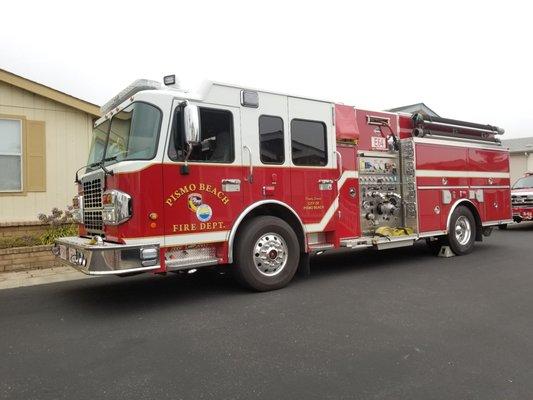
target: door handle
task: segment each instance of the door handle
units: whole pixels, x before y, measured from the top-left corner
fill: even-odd
[[[247,150],[247,151],[249,155],[249,174],[247,179],[249,183],[253,183],[253,167],[252,154],[251,150],[247,145],[243,146],[243,149]]]
[[[339,181],[342,176],[343,170],[342,172],[343,167],[342,162],[342,156],[340,152],[339,151],[335,151],[338,161],[338,165],[337,167],[339,171],[339,175],[336,181]]]

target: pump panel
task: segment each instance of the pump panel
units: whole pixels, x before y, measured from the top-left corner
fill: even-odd
[[[397,154],[377,154],[373,152],[371,155],[363,153],[359,158],[361,226],[363,234],[372,236],[376,228],[384,226],[391,227],[402,227],[402,208],[401,193],[399,171],[399,160]]]

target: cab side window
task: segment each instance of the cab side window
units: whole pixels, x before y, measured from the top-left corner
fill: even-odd
[[[291,120],[291,135],[292,157],[294,165],[303,166],[325,166],[327,163],[327,150],[326,127],[323,122],[298,119]]]
[[[267,164],[283,164],[285,159],[284,146],[284,138],[283,121],[281,117],[263,115],[259,117],[259,129],[260,151],[260,158],[262,163]]]
[[[200,133],[201,143],[195,146],[192,151],[188,161],[195,162],[230,163],[234,161],[233,117],[231,112],[225,110],[209,108],[200,108]],[[170,143],[169,156],[172,160],[179,161],[184,161],[187,150],[187,146],[184,138],[181,112],[177,108],[174,118]]]

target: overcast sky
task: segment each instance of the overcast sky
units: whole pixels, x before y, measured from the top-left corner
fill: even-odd
[[[100,105],[137,78],[162,79],[163,75],[175,73],[184,85],[192,88],[204,78],[283,92],[322,98],[363,108],[384,109],[423,101],[442,116],[498,125],[506,129],[506,138],[533,136],[533,25],[528,2],[498,1],[469,2],[465,1],[367,1],[362,3],[329,1],[210,1],[162,2],[156,0],[137,2],[100,1],[80,2],[28,1],[18,0],[3,3],[1,7],[3,17],[0,26],[0,67]]]

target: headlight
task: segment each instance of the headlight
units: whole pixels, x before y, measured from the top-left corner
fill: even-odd
[[[73,207],[72,214],[74,220],[78,223],[83,224],[83,197],[82,195],[78,195],[73,198],[72,203]]]
[[[118,225],[128,220],[131,216],[131,197],[126,193],[116,190],[110,190],[102,193],[102,206],[103,204],[102,219],[103,223],[107,225]]]

